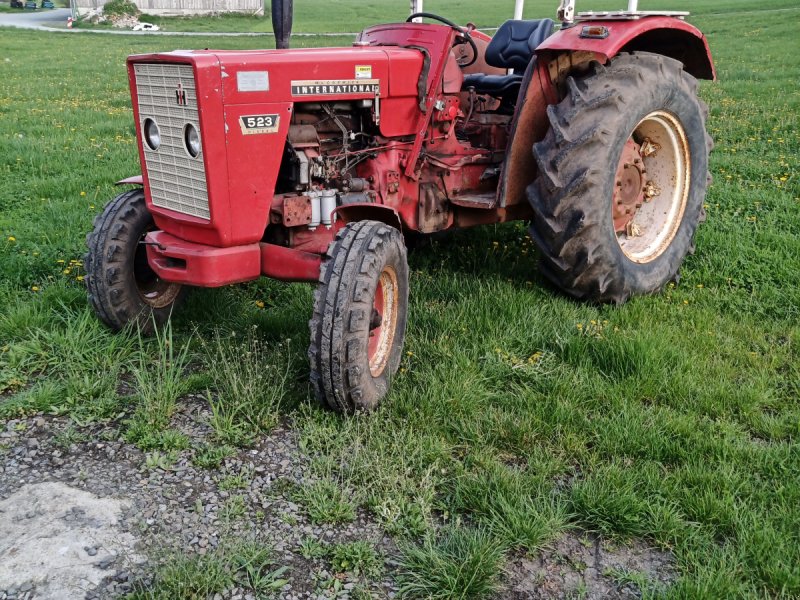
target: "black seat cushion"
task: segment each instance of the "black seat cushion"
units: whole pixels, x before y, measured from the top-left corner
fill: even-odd
[[[542,19],[540,20],[508,20],[502,24],[493,37],[485,52],[485,59],[488,64],[494,67],[512,69],[523,73],[533,56],[535,49],[553,32],[554,22],[550,19]]]
[[[500,75],[488,75],[479,73],[477,74],[469,74],[464,77],[462,89],[474,88],[478,93],[491,95],[496,97],[511,96],[517,96],[523,77],[521,74]]]

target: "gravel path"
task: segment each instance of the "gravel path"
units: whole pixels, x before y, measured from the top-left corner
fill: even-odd
[[[327,546],[358,540],[369,540],[391,564],[395,545],[363,512],[346,525],[316,525],[310,522],[302,508],[292,501],[289,490],[306,482],[306,460],[299,451],[295,434],[281,427],[253,447],[225,460],[219,470],[204,470],[193,465],[187,449],[169,470],[146,467],[146,456],[133,446],[118,440],[118,431],[111,426],[94,428],[84,441],[76,441],[66,418],[38,417],[7,422],[0,436],[0,502],[8,499],[28,484],[54,481],[86,495],[74,508],[64,505],[55,506],[49,515],[39,510],[38,515],[54,521],[93,512],[86,504],[100,498],[123,504],[119,521],[96,524],[110,530],[108,536],[133,540],[114,548],[102,548],[103,543],[81,546],[88,557],[97,558],[89,561],[104,572],[103,580],[94,586],[87,575],[82,595],[86,599],[117,597],[149,581],[155,564],[174,555],[202,556],[231,540],[255,539],[272,547],[276,566],[289,567],[284,577],[290,581],[275,596],[284,600],[346,598],[356,585],[369,589],[375,598],[391,598],[395,592],[390,579],[375,581],[334,572],[325,558],[303,558],[300,543],[311,540]],[[48,597],[36,590],[63,588],[63,598],[76,597],[62,572],[45,566],[33,575],[20,572],[12,585],[0,586],[0,599]],[[207,436],[205,407],[198,401],[188,401],[174,421],[197,443]],[[9,560],[20,548],[0,543],[0,565]],[[59,555],[57,535],[44,535],[51,549],[51,568]],[[231,588],[218,597],[236,599],[250,598],[242,588]],[[0,512],[0,523],[7,524],[25,517]],[[335,591],[325,587],[335,580],[340,581]],[[235,476],[236,488],[229,490],[231,478],[225,475]],[[139,553],[150,559],[143,563]]]

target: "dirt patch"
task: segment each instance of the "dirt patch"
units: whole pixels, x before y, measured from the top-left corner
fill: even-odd
[[[500,596],[508,600],[555,599],[578,597],[588,599],[604,599],[611,598],[626,599],[641,598],[644,592],[655,592],[666,589],[677,576],[672,556],[638,541],[627,545],[615,544],[590,534],[568,533],[535,557],[518,557],[510,559],[506,569],[506,592]]]
[[[58,482],[26,484],[0,504],[0,595],[34,595],[40,599],[81,598],[90,589],[98,585],[108,574],[108,568],[122,557],[130,563],[139,560],[134,551],[135,537],[119,528],[119,522],[125,506],[121,501],[110,498],[101,498],[89,492]]]

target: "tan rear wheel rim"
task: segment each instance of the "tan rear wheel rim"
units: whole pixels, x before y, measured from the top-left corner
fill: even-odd
[[[612,206],[612,215],[619,245],[627,258],[636,263],[647,263],[659,257],[669,248],[681,225],[688,198],[691,175],[691,157],[686,132],[676,117],[665,111],[654,111],[639,122],[628,140],[617,168]],[[641,189],[631,195],[630,181],[641,182]],[[635,177],[627,176],[635,170]]]

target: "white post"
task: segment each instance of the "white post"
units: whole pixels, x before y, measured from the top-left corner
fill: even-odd
[[[523,15],[524,0],[515,0],[514,19],[517,20],[521,20]]]
[[[638,11],[638,0],[628,0],[628,11],[629,13],[633,13]]]
[[[411,14],[423,12],[423,0],[410,0],[410,6]],[[422,18],[415,18],[412,22],[422,22]]]

